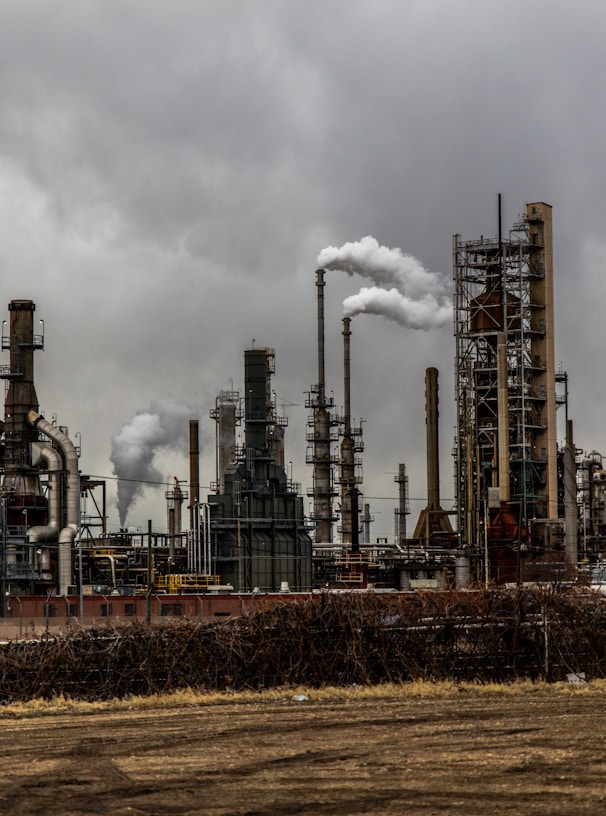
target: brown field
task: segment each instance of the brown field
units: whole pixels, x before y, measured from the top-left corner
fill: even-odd
[[[217,816],[282,816],[286,814],[324,814],[350,816],[357,814],[459,814],[463,816],[502,814],[592,814],[606,813],[606,684],[493,687],[412,685],[353,691],[306,691],[307,700],[297,701],[295,692],[206,697],[186,693],[167,698],[103,704],[37,703],[1,709],[3,779],[0,788],[0,813],[75,816],[79,814],[210,814]]]

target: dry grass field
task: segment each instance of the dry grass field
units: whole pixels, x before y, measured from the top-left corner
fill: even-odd
[[[82,814],[208,814],[214,816],[283,816],[291,814],[357,815],[446,814],[470,816],[491,814],[590,815],[606,812],[606,683],[598,681],[582,686],[568,684],[492,686],[414,684],[373,688],[318,690],[282,690],[258,694],[197,695],[191,692],[111,703],[35,702],[0,709],[3,779],[0,788],[0,813],[75,816]]]

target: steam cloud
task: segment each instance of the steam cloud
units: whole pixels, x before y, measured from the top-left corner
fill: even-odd
[[[116,436],[112,439],[110,459],[113,464],[114,473],[118,478],[117,490],[120,525],[124,525],[130,506],[142,493],[146,482],[163,482],[162,474],[152,465],[155,454],[161,448],[179,449],[186,444],[190,419],[195,418],[198,412],[187,406],[167,398],[157,400],[152,403],[149,410],[137,413],[130,422],[124,425]]]
[[[358,294],[350,296],[343,301],[344,316],[352,316],[363,313],[380,315],[395,321],[408,328],[426,330],[447,325],[452,322],[452,304],[447,302],[441,304],[431,295],[427,295],[419,300],[413,300],[402,294],[394,288],[387,290],[374,287],[370,288],[362,288]]]
[[[410,328],[428,330],[444,326],[452,321],[452,302],[445,292],[444,285],[439,276],[426,270],[420,261],[411,255],[405,254],[398,248],[390,248],[380,245],[374,237],[367,236],[356,242],[349,242],[340,247],[327,247],[318,255],[318,266],[327,270],[341,270],[352,276],[356,274],[371,280],[376,286],[362,288],[357,295],[350,296],[343,302],[345,317],[362,313],[379,314]]]

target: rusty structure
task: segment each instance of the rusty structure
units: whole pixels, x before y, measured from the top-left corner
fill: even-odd
[[[426,369],[425,383],[426,387],[426,421],[427,481],[428,503],[420,514],[414,531],[413,538],[421,541],[427,546],[445,536],[447,540],[452,538],[452,527],[448,513],[441,507],[440,495],[439,450],[438,369],[433,367]]]
[[[80,528],[80,480],[77,451],[67,434],[67,429],[47,421],[38,414],[39,407],[34,381],[34,352],[44,348],[44,323],[39,321],[41,330],[37,332],[34,319],[35,305],[32,300],[14,300],[9,303],[10,322],[7,333],[3,322],[2,349],[10,352],[10,362],[1,369],[0,376],[7,382],[0,467],[2,471],[0,491],[2,522],[2,595],[15,588],[28,594],[55,591],[65,595],[73,585],[74,574],[73,545]]]
[[[558,472],[556,434],[556,378],[554,350],[552,207],[542,202],[527,203],[524,214],[504,237],[501,229],[501,201],[499,196],[498,237],[464,241],[456,234],[453,240],[454,311],[456,346],[456,382],[457,432],[455,456],[458,503],[458,528],[463,546],[478,560],[484,559],[485,578],[501,583],[519,578],[519,567],[534,525],[538,536],[549,537],[549,550],[563,549],[563,525],[558,508]]]

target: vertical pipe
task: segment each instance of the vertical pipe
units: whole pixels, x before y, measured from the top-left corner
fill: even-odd
[[[352,486],[350,493],[351,511],[352,524],[351,525],[351,552],[352,554],[360,552],[359,530],[358,520],[359,514],[359,492],[355,486]]]
[[[566,421],[566,445],[564,451],[564,500],[565,522],[565,545],[566,561],[568,565],[576,569],[578,561],[578,519],[576,494],[577,490],[575,451],[573,439],[573,424],[571,419]]]
[[[497,342],[497,378],[498,432],[498,464],[499,496],[500,502],[508,502],[510,498],[510,472],[509,449],[509,411],[507,347],[506,336],[504,332],[499,332]]]
[[[71,440],[60,430],[49,423],[32,409],[27,413],[27,421],[35,429],[41,432],[55,442],[59,448],[64,459],[67,476],[66,496],[65,501],[66,523],[59,533],[58,546],[58,594],[67,595],[72,582],[72,547],[76,536],[80,530],[80,478],[78,466],[78,454]]]
[[[148,521],[148,531],[147,536],[148,540],[147,547],[147,581],[146,604],[146,624],[149,625],[151,621],[151,603],[152,583],[153,573],[152,550],[152,522],[150,518]]]

